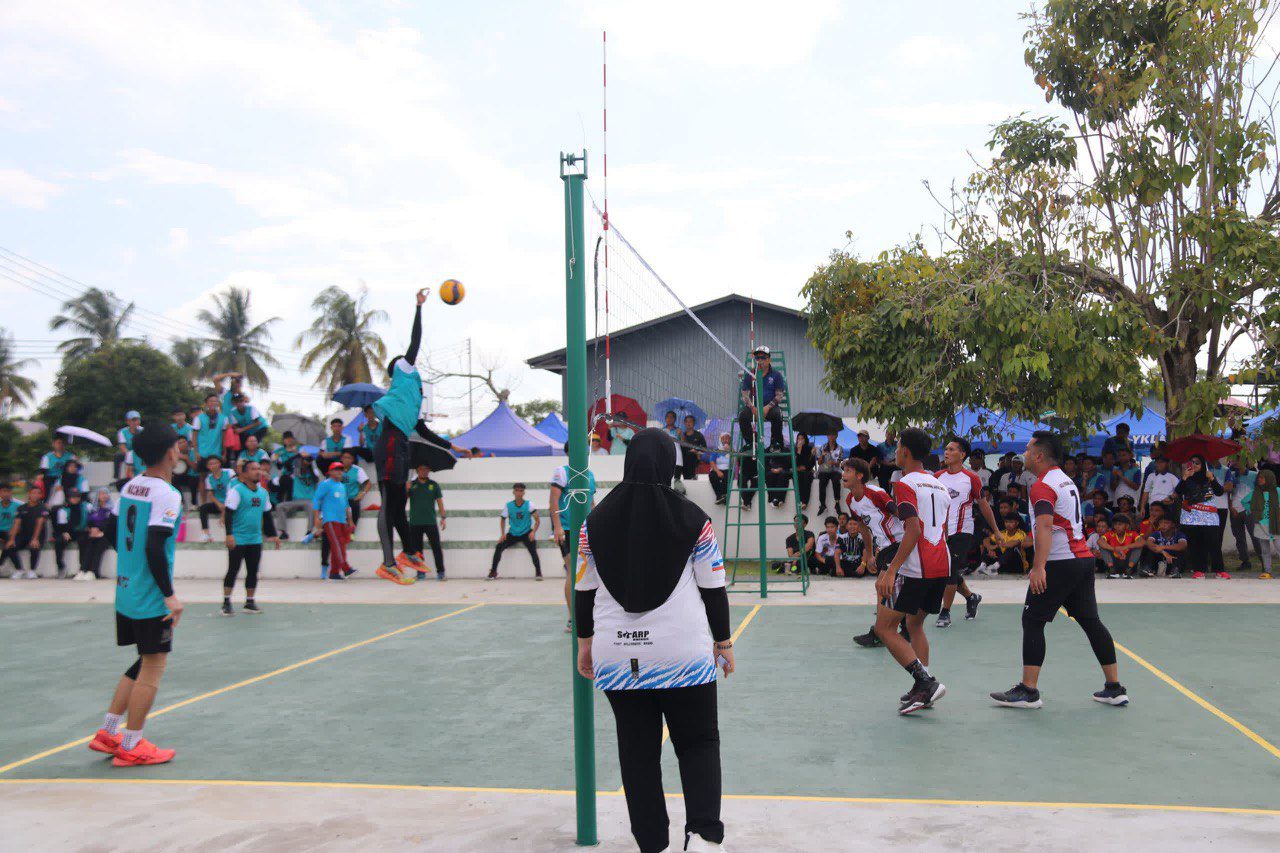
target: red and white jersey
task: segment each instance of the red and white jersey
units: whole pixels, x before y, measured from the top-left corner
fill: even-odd
[[[902,523],[897,517],[895,504],[888,493],[876,486],[868,484],[864,486],[864,494],[860,499],[854,500],[851,492],[847,492],[844,499],[850,517],[858,517],[872,532],[876,549],[882,549],[901,541],[903,533]]]
[[[1030,499],[1033,516],[1052,515],[1053,537],[1047,560],[1065,560],[1091,557],[1092,553],[1087,544],[1078,487],[1060,468],[1054,467],[1048,471],[1030,487]]]
[[[922,532],[913,551],[907,555],[899,570],[899,574],[908,577],[935,579],[951,576],[950,555],[946,542],[949,515],[951,511],[951,499],[948,489],[933,475],[923,470],[906,474],[894,486],[894,496],[900,518],[918,517],[922,526]]]
[[[948,536],[958,533],[970,534],[974,532],[973,503],[981,494],[982,484],[980,479],[974,471],[965,468],[954,474],[942,468],[934,475],[947,488],[951,499],[951,511],[948,517],[947,532]]]

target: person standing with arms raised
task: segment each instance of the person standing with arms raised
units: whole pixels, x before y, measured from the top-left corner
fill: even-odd
[[[721,775],[716,686],[717,661],[727,676],[735,670],[723,560],[710,520],[700,508],[670,488],[676,464],[675,443],[660,429],[644,429],[633,438],[626,455],[623,480],[589,515],[579,537],[579,560],[575,586],[578,644],[578,672],[606,694],[616,720],[620,766],[633,836],[641,851],[662,851],[669,846],[669,822],[661,780],[662,725],[665,720],[678,759],[686,810],[684,851],[723,851],[724,826],[720,818]]]

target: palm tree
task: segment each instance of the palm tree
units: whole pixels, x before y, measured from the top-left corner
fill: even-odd
[[[213,295],[214,310],[201,309],[196,318],[208,328],[211,336],[200,341],[210,349],[203,362],[204,375],[233,372],[242,374],[249,384],[265,389],[270,383],[265,367],[279,367],[279,362],[272,356],[268,343],[270,339],[270,325],[280,320],[274,317],[256,325],[252,324],[250,317],[250,294],[244,289],[229,287],[226,293]]]
[[[66,301],[62,306],[62,312],[50,319],[50,329],[56,331],[67,327],[81,335],[61,342],[58,348],[65,359],[73,360],[82,358],[107,345],[126,340],[136,340],[121,336],[121,330],[129,320],[134,308],[134,303],[123,304],[113,292],[91,287],[80,296]]]
[[[24,406],[29,404],[36,387],[35,381],[19,373],[35,365],[32,359],[18,359],[13,351],[12,337],[5,331],[0,330],[0,409],[6,408],[6,402],[15,406]]]
[[[185,338],[172,341],[171,356],[190,382],[194,383],[205,377],[204,367],[205,349],[203,340],[195,338]]]
[[[386,312],[379,309],[366,309],[367,288],[362,287],[358,296],[354,298],[336,286],[329,286],[314,299],[312,305],[317,314],[310,327],[298,336],[294,346],[299,348],[312,344],[302,357],[301,368],[308,371],[319,365],[316,387],[322,387],[331,393],[343,385],[354,382],[370,382],[372,375],[371,365],[380,366],[386,361],[386,347],[379,335],[371,330],[372,325],[389,320]]]

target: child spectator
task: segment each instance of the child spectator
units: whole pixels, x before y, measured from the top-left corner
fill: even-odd
[[[321,557],[322,579],[344,580],[357,571],[350,567],[347,557],[347,545],[355,529],[350,503],[347,497],[348,491],[343,479],[346,470],[341,462],[330,462],[326,479],[318,485],[313,502],[314,511],[313,529],[323,531],[324,541]]]
[[[1083,507],[1083,518],[1087,529],[1092,526],[1100,519],[1107,521],[1109,525],[1113,515],[1107,505],[1107,493],[1102,489],[1095,489],[1090,496],[1090,502]]]
[[[431,468],[426,464],[419,464],[411,476],[408,487],[409,512],[408,517],[410,537],[409,549],[415,557],[419,568],[416,580],[426,579],[425,564],[423,556],[423,541],[424,535],[431,547],[438,581],[445,581],[445,568],[440,531],[446,527],[446,512],[440,485],[430,478]]]
[[[813,562],[812,573],[819,574],[844,576],[844,572],[839,562],[840,552],[839,546],[840,532],[837,518],[833,516],[827,516],[824,520],[824,531],[817,536]]]
[[[861,577],[878,573],[874,552],[869,543],[864,541],[859,528],[860,522],[842,513],[844,520],[842,525],[843,529],[838,541],[839,551],[838,550],[839,564],[844,576],[852,576]]]
[[[726,499],[728,479],[730,475],[731,463],[731,435],[723,432],[720,437],[720,444],[719,449],[709,454],[711,463],[709,477],[714,495],[716,504],[724,504]],[[615,447],[619,439],[617,430],[615,430]]]
[[[1126,494],[1119,497],[1116,502],[1116,514],[1123,514],[1133,519],[1137,518],[1135,502],[1133,498]],[[1135,528],[1136,533],[1136,526],[1130,525]]]
[[[1159,528],[1159,520],[1167,515],[1165,505],[1160,503],[1154,503],[1149,506],[1150,512],[1149,517],[1139,522],[1137,529],[1140,538],[1145,539]]]
[[[323,467],[327,470],[330,462],[340,461],[343,451],[354,446],[354,442],[343,433],[344,422],[339,418],[335,418],[330,421],[330,435],[325,437],[320,447],[319,458]]]
[[[513,500],[506,504],[500,514],[499,523],[500,534],[493,555],[489,579],[498,579],[497,570],[503,551],[515,544],[522,544],[529,553],[535,569],[535,580],[542,580],[542,575],[540,562],[536,547],[536,533],[540,525],[540,519],[536,510],[531,503],[525,500],[526,487],[524,483],[515,483],[512,488]],[[674,423],[674,415],[670,420]]]
[[[345,449],[340,456],[340,463],[343,467],[344,471],[342,479],[347,491],[348,500],[351,505],[353,524],[358,524],[360,518],[362,501],[371,488],[372,483],[362,467],[356,464],[357,454],[353,449]]]
[[[773,562],[772,567],[774,572],[780,574],[789,570],[792,574],[800,573],[799,563],[802,551],[805,555],[806,565],[812,564],[816,545],[816,540],[814,534],[806,529],[808,518],[804,515],[799,515],[796,519],[795,531],[786,538],[785,543],[788,559],[783,562]],[[803,538],[803,546],[801,542],[801,534]]]
[[[994,575],[1001,572],[1020,574],[1026,573],[1028,565],[1027,550],[1030,545],[1029,537],[1023,528],[1020,517],[1013,512],[1000,516],[1002,529],[994,532],[983,542],[982,549],[983,562],[976,572],[983,575]]]
[[[1270,468],[1258,471],[1251,493],[1243,499],[1243,509],[1254,523],[1254,532],[1262,568],[1259,579],[1272,579],[1272,564],[1274,552],[1280,539],[1280,496],[1277,492],[1277,482],[1275,473]]]
[[[603,445],[601,437],[597,433],[592,433],[590,437],[590,444],[589,455],[609,455],[608,451]],[[686,470],[690,459],[692,459],[695,472],[697,464],[697,457],[692,454],[685,454]],[[685,479],[695,479],[691,475]]]
[[[203,479],[198,510],[202,530],[201,541],[207,543],[213,541],[209,531],[209,518],[215,516],[222,519],[225,509],[225,502],[228,489],[236,480],[230,471],[223,469],[221,457],[208,457],[206,461],[207,471]]]
[[[1103,561],[1108,570],[1107,577],[1111,579],[1123,578],[1132,579],[1135,575],[1144,544],[1136,531],[1130,528],[1131,517],[1124,513],[1117,513],[1112,519],[1111,528],[1099,541]]]
[[[1189,546],[1188,540],[1171,516],[1164,515],[1160,517],[1157,528],[1147,537],[1144,558],[1145,563],[1143,574],[1146,578],[1156,574],[1163,568],[1166,577],[1181,578],[1181,561]]]
[[[53,540],[58,578],[68,577],[64,558],[65,550],[69,544],[75,543],[79,551],[83,552],[83,539],[87,524],[87,509],[81,501],[81,492],[74,489],[66,491],[64,504],[53,511]]]
[[[1180,481],[1177,475],[1170,471],[1168,460],[1162,457],[1157,457],[1153,463],[1155,468],[1145,479],[1139,504],[1140,509],[1145,513],[1152,504],[1163,504],[1167,510],[1168,502],[1174,497],[1177,486]]]
[[[1094,572],[1105,572],[1106,565],[1102,558],[1102,553],[1100,545],[1101,538],[1109,531],[1110,525],[1107,519],[1099,517],[1096,521],[1094,531],[1087,536],[1086,543],[1094,557],[1095,563]]]

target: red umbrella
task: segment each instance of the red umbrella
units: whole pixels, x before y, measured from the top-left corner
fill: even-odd
[[[1224,457],[1232,455],[1241,449],[1241,445],[1236,441],[1202,434],[1192,434],[1174,440],[1166,446],[1164,454],[1170,461],[1182,463],[1197,455],[1201,456],[1210,464]]]
[[[610,406],[606,409],[606,401],[603,397],[597,400],[590,408],[588,414],[588,421],[591,427],[601,436],[604,447],[609,448],[611,441],[605,434],[605,424],[596,424],[596,418],[607,413],[624,418],[642,429],[647,423],[647,415],[636,399],[613,393],[610,398]]]

